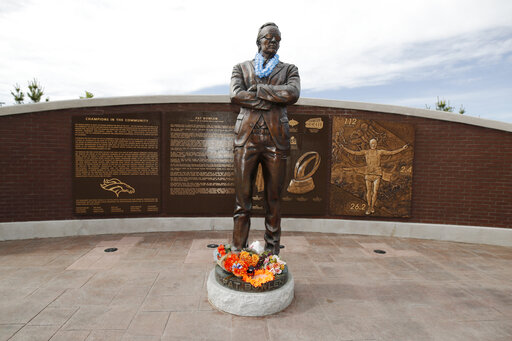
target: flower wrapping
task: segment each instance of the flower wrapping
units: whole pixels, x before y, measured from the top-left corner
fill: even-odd
[[[250,244],[249,249],[251,249],[258,255],[263,253],[264,251],[264,246],[258,241],[254,241],[254,242]]]

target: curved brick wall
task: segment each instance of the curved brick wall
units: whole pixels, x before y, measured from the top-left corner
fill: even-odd
[[[412,209],[410,218],[397,219],[339,216],[322,216],[326,218],[389,220],[406,222],[500,227],[507,228],[512,227],[512,125],[508,124],[423,110],[345,102],[310,100],[306,99],[289,108],[289,113],[317,115],[327,117],[336,115],[371,120],[394,121],[414,125],[415,133]],[[160,105],[153,97],[146,100],[101,99],[93,101],[74,101],[0,108],[0,222],[79,219],[73,212],[72,181],[72,117],[89,114],[150,113],[214,111],[237,111],[237,107],[229,104],[226,96],[195,96],[190,102],[205,102],[201,103],[175,103],[188,101],[182,98],[174,103],[171,96],[166,96]],[[163,128],[162,137],[164,141],[168,136]],[[169,215],[161,213],[152,216],[164,217]],[[162,195],[164,208],[166,196]]]

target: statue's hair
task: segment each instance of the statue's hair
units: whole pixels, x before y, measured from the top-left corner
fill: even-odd
[[[257,37],[256,43],[258,47],[258,50],[260,50],[260,40],[263,36],[261,34],[262,30],[266,27],[271,26],[275,27],[280,33],[279,28],[275,23],[271,22],[266,22],[268,23],[263,24],[259,29]]]

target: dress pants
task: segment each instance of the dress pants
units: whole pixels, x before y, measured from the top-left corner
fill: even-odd
[[[265,214],[265,249],[272,251],[275,255],[279,254],[281,230],[280,198],[285,177],[288,152],[277,149],[267,129],[254,129],[244,146],[234,148],[234,165],[235,181],[236,203],[234,215],[233,246],[239,250],[247,246],[250,227],[250,218],[252,207],[252,200],[253,186],[259,163],[262,167],[264,182]]]

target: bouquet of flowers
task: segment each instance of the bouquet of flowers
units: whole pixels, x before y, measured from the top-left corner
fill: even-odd
[[[275,275],[281,274],[285,267],[286,263],[280,259],[277,255],[271,255],[267,257],[266,257],[263,264],[265,269],[270,271],[271,272]]]
[[[259,287],[263,284],[275,279],[275,275],[281,274],[287,264],[276,255],[274,255],[269,251],[265,251],[262,245],[257,240],[248,247],[240,252],[234,252],[229,244],[221,244],[214,252],[214,259],[220,267],[240,278],[245,282],[249,283],[255,287]]]

